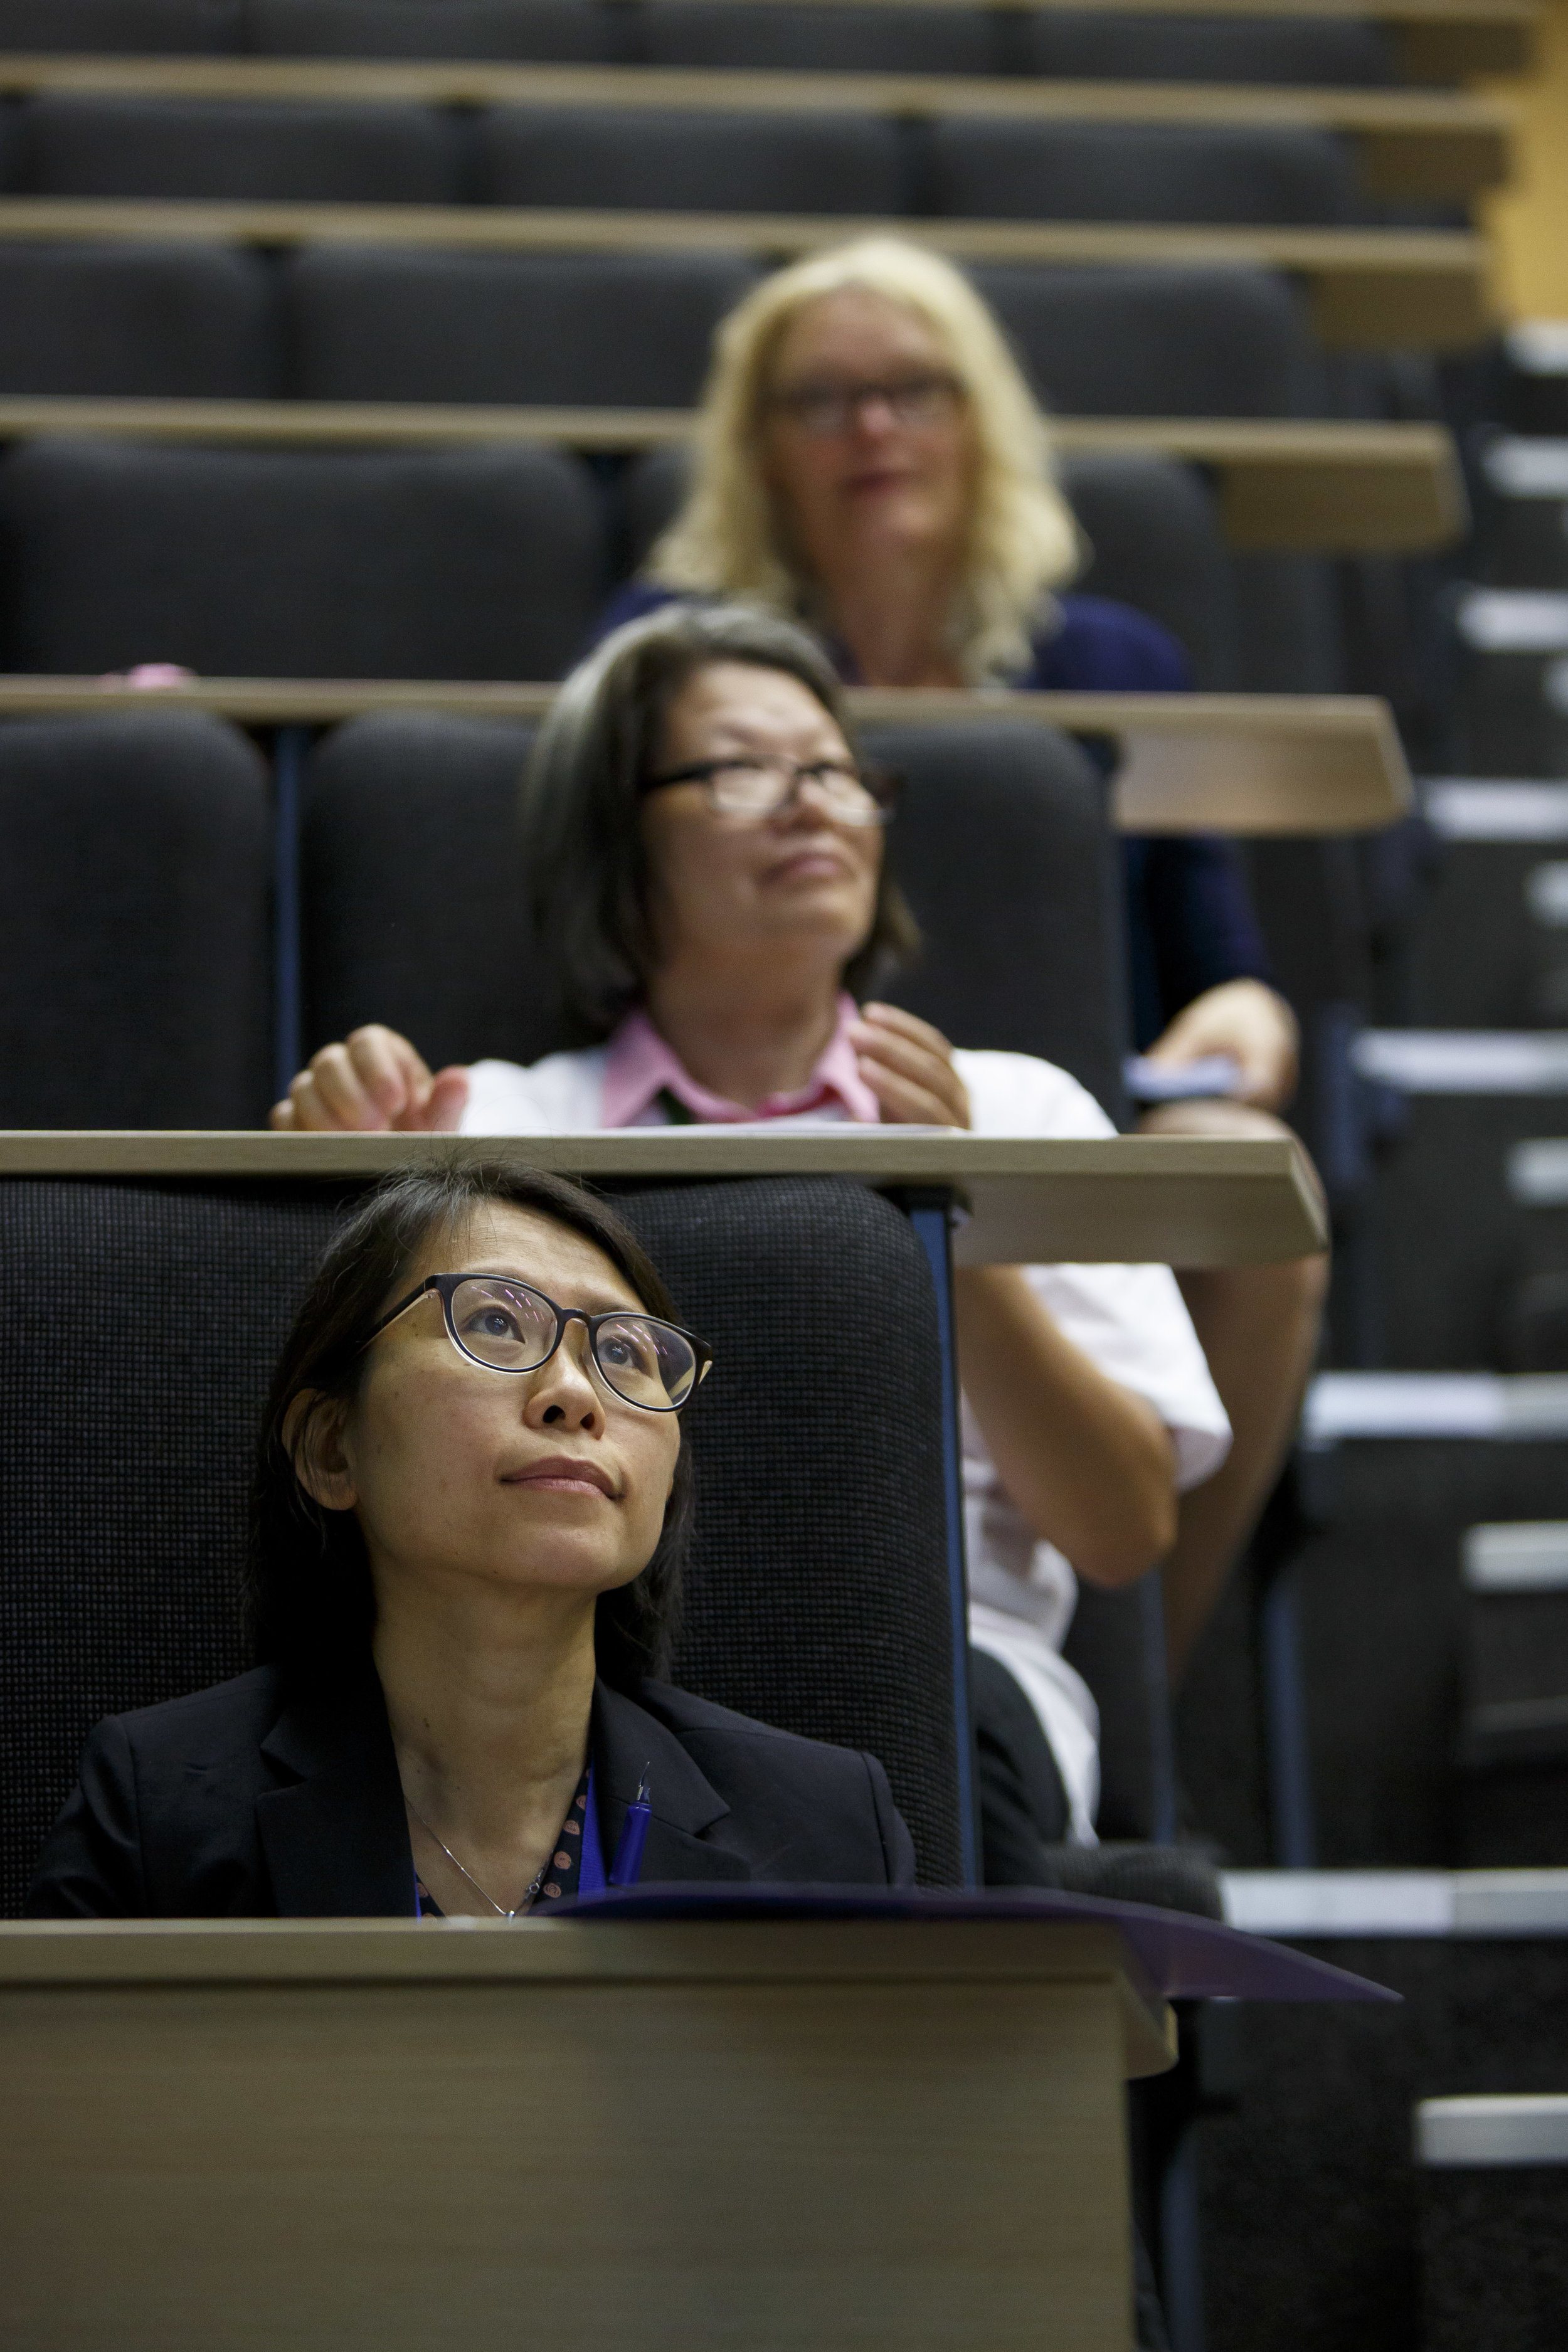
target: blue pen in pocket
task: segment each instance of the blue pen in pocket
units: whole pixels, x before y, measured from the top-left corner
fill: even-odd
[[[636,1796],[628,1809],[607,1877],[607,1885],[614,1887],[637,1885],[639,1879],[651,1811],[647,1768],[646,1764]]]

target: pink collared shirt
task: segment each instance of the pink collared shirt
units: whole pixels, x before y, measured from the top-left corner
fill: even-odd
[[[701,1124],[721,1124],[808,1117],[879,1124],[881,1114],[877,1097],[860,1074],[848,1032],[859,1011],[854,1000],[846,992],[838,998],[838,1019],[833,1035],[804,1087],[770,1096],[750,1108],[712,1093],[692,1077],[642,1010],[629,1015],[607,1044],[604,1072],[602,1125],[613,1129],[658,1122],[658,1097],[667,1091]]]

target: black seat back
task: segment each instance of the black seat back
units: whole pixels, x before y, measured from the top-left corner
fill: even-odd
[[[216,719],[151,712],[145,715],[12,722],[0,726],[0,866],[5,874],[6,919],[0,929],[0,1128],[229,1128],[258,1123],[270,1097],[270,826],[265,771],[254,746]]]
[[[487,200],[506,205],[632,208],[721,212],[897,214],[906,208],[904,147],[896,124],[871,115],[793,116],[656,110],[641,113],[604,109],[497,107],[479,117],[479,184]]]
[[[21,184],[31,194],[74,196],[449,204],[463,195],[461,144],[451,117],[421,106],[127,99],[51,92],[37,97],[23,112],[26,149]]]
[[[259,53],[292,57],[470,58],[500,61],[613,62],[619,50],[617,11],[595,0],[246,0],[246,47]]]
[[[855,6],[790,5],[787,0],[645,0],[635,28],[639,57],[647,63],[667,67],[847,70],[874,73],[989,74],[996,69],[997,46],[986,12],[977,8],[883,5]]]
[[[251,452],[41,440],[0,463],[0,556],[9,611],[8,668],[88,672],[171,660],[208,675],[468,677],[557,676],[574,659],[604,589],[602,502],[581,463],[553,451],[528,447],[395,454]]]
[[[15,1916],[47,1824],[70,1787],[83,1736],[100,1716],[161,1701],[243,1670],[247,1662],[238,1608],[246,1485],[266,1387],[283,1333],[339,1210],[334,1187],[37,1181],[0,1179],[0,1302],[8,1339],[0,1362],[0,1911]],[[689,1688],[790,1729],[869,1749],[883,1759],[928,1884],[960,1878],[950,1603],[942,1534],[934,1299],[924,1255],[897,1210],[849,1182],[796,1181],[640,1191],[624,1203],[670,1282],[684,1317],[714,1344],[717,1368],[686,1421],[698,1474],[698,1532],[676,1676]],[[63,1339],[61,1300],[94,1300],[92,1379]],[[802,1478],[803,1460],[831,1474]]]
[[[243,47],[244,0],[0,0],[0,50],[33,52],[189,54],[233,52]]]
[[[1321,367],[1298,299],[1283,281],[1265,271],[1192,266],[1063,268],[1008,263],[976,267],[970,275],[996,313],[1046,407],[1068,415],[1282,416],[1321,412]]]
[[[1386,29],[1372,21],[1306,16],[1230,16],[1195,12],[1190,17],[1131,12],[1125,16],[1047,7],[1023,13],[1025,69],[1050,78],[1220,83],[1378,86],[1398,79]]]
[[[142,245],[130,242],[105,244],[0,244],[0,395],[53,394],[246,399],[275,397],[279,385],[274,293],[266,264],[254,256],[219,247]]]
[[[959,216],[1054,219],[1338,225],[1354,216],[1357,199],[1349,157],[1331,134],[1275,126],[1060,122],[952,116],[931,126],[932,210]]]
[[[561,1044],[561,1029],[524,918],[512,826],[526,730],[427,717],[377,716],[338,730],[311,760],[302,837],[305,1034],[308,1051],[372,1019],[408,1033],[434,1066],[496,1055],[530,1062]],[[966,727],[869,730],[868,746],[906,775],[905,795],[891,837],[893,864],[924,930],[923,954],[888,992],[964,1045],[1037,1053],[1058,1062],[1114,1109],[1125,1043],[1120,895],[1100,779],[1084,755],[1051,730],[980,718]]]
[[[324,247],[299,256],[285,270],[286,297],[295,362],[294,393],[308,399],[507,403],[681,407],[694,404],[705,375],[713,330],[756,278],[749,262],[724,254],[484,255]]]
[[[915,963],[887,984],[886,995],[938,1026],[958,1045],[1033,1054],[1069,1070],[1115,1116],[1121,1100],[1121,1064],[1127,1046],[1122,919],[1115,844],[1107,828],[1103,783],[1087,756],[1066,737],[1027,722],[980,718],[962,727],[879,726],[867,730],[867,749],[905,777],[904,795],[890,837],[891,863],[921,928],[924,947]]]

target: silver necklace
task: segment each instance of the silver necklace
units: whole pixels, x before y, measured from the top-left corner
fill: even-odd
[[[468,1883],[499,1917],[510,1921],[529,1912],[542,1887],[552,1856],[548,1855],[516,1908],[508,1909],[499,1904],[482,1886],[446,1843],[423,1819],[405,1794],[405,1805],[414,1821],[438,1847]]]

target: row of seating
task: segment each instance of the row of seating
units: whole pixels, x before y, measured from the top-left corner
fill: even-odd
[[[47,438],[25,444],[0,461],[0,670],[92,675],[163,660],[211,676],[522,679],[557,677],[577,657],[615,582],[635,568],[680,495],[681,453],[658,451],[615,474],[559,451],[524,446],[382,453],[192,448]],[[1083,457],[1067,462],[1063,479],[1094,551],[1081,585],[1135,604],[1169,626],[1187,648],[1197,685],[1213,690],[1335,688],[1340,662],[1321,561],[1230,556],[1218,533],[1212,496],[1194,471],[1160,457]]]
[[[1386,85],[1399,78],[1397,49],[1380,25],[1349,17],[1152,17],[1084,10],[915,5],[795,5],[727,0],[6,0],[0,7],[0,48],[350,57],[402,57],[689,66],[774,66],[786,68],[1357,86]]]
[[[144,714],[16,721],[0,727],[0,846],[13,906],[1,947],[0,1128],[255,1127],[273,1097],[276,1066],[376,1017],[416,1037],[436,1064],[503,1052],[527,1061],[561,1045],[560,1017],[540,972],[511,829],[529,728],[421,714],[378,714],[328,733],[304,763],[298,839],[277,843],[266,764],[254,743],[218,719],[150,709]],[[1001,718],[939,729],[908,723],[868,730],[872,750],[906,779],[891,855],[926,938],[921,961],[892,985],[899,999],[973,1045],[1046,1053],[1114,1102],[1125,1043],[1114,854],[1100,777],[1085,752],[1054,731]],[[298,865],[300,971],[275,973],[268,930],[273,890],[289,887]],[[300,1007],[299,1038],[272,1035],[275,989]]]
[[[317,247],[272,261],[255,252],[199,244],[0,245],[0,394],[53,394],[689,408],[701,390],[715,326],[763,272],[742,256],[719,253],[475,254],[349,244]],[[1269,272],[1222,267],[1060,268],[1004,263],[973,270],[1047,406],[1079,415],[1280,416],[1331,414],[1324,367],[1291,288]]]
[[[1344,143],[1330,132],[1286,126],[1059,122],[958,116],[924,123],[857,113],[787,116],[721,110],[621,111],[596,107],[447,109],[421,105],[117,98],[54,92],[0,109],[0,191],[40,195],[509,205],[998,218],[1341,225],[1369,216]]]

